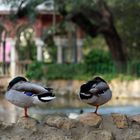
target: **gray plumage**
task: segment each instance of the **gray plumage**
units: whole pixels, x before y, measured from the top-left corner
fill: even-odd
[[[108,102],[112,97],[112,93],[106,81],[99,77],[95,77],[93,80],[89,81],[86,83],[82,85],[81,84],[79,95],[80,99],[84,102],[91,105],[96,106],[96,112],[97,114],[97,110],[98,106],[102,105]]]
[[[32,106],[36,104],[44,104],[44,103],[52,100],[56,98],[55,97],[53,93],[52,94],[52,89],[50,88],[44,88],[43,86],[29,82],[23,77],[19,77],[19,76],[10,81],[8,86],[7,91],[5,95],[5,98],[10,102],[20,107],[28,107]]]

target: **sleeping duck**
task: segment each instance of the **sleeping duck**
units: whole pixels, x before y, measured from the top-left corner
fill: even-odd
[[[55,95],[52,92],[53,89],[51,88],[43,87],[41,86],[27,81],[24,77],[19,76],[10,81],[6,92],[5,97],[8,101],[17,106],[24,108],[24,111],[25,117],[28,117],[27,109],[31,106],[35,105],[36,104],[42,104],[50,101],[54,99],[55,99]]]
[[[112,96],[112,93],[106,81],[99,77],[96,77],[92,80],[91,80],[86,83],[82,85],[81,84],[79,95],[80,99],[84,102],[91,105],[96,106],[96,108],[95,112],[97,115],[97,111],[99,106],[104,104],[110,100]]]

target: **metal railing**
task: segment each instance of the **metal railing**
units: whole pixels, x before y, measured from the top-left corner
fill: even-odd
[[[9,76],[10,74],[10,68],[9,70],[10,66],[10,63],[8,62],[4,64],[1,62],[0,63],[0,76],[4,76],[2,75]]]
[[[16,63],[17,69],[16,70],[16,74],[21,75],[23,75],[27,72],[29,65],[33,62],[29,60],[25,60],[23,61],[17,61]]]
[[[29,65],[33,62],[29,60],[26,60],[22,61],[17,61],[16,64],[16,75],[25,75],[28,70],[29,66]],[[126,69],[124,73],[133,75],[140,76],[140,62],[128,62],[127,65]],[[114,65],[110,65],[106,67],[103,67],[103,65],[97,65],[91,70],[95,72],[93,73],[110,73],[114,74],[118,72],[117,71]],[[10,63],[6,63],[5,66],[5,73],[4,75],[3,68],[3,63],[0,62],[0,76],[10,76]]]
[[[16,75],[24,75],[28,69],[28,66],[33,62],[29,60],[25,60],[23,61],[17,61],[16,64]],[[0,62],[0,76],[10,76],[10,63],[5,63],[5,71],[3,68],[3,64],[4,63]]]

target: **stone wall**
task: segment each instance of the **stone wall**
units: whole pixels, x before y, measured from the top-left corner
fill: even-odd
[[[64,116],[46,116],[46,118],[40,122],[32,118],[27,118],[23,117],[18,119],[17,123],[13,124],[8,124],[4,122],[0,122],[0,139],[3,140],[56,140],[140,140],[140,115],[133,116],[129,116],[129,117],[123,114],[113,114],[106,116],[100,116],[93,113],[87,113],[89,114],[84,114],[80,115],[77,119],[70,119]]]
[[[113,80],[109,83],[109,84],[112,91],[113,95],[114,98],[118,97],[129,98],[140,98],[140,80],[127,81]],[[79,91],[80,85],[84,83],[85,83],[85,81],[71,80],[56,80],[54,81],[48,81],[47,84],[48,85],[54,88],[56,92],[63,94],[68,93],[78,93]]]
[[[132,98],[140,98],[140,80],[126,81],[113,80],[110,82],[110,86],[112,90],[114,95],[112,96],[117,97]]]
[[[114,98],[118,97],[123,98],[140,98],[140,80],[127,81],[113,80],[109,83],[109,84],[112,91],[113,95]],[[57,92],[63,95],[63,94],[70,93],[78,93],[79,91],[80,85],[86,82],[87,81],[70,80],[56,80],[52,81],[47,81],[46,85],[51,87],[54,88],[55,92]],[[4,77],[0,77],[0,91],[1,91],[5,90],[7,86],[9,81],[10,81],[10,78]],[[40,84],[42,83],[40,82],[35,82]]]
[[[11,79],[7,76],[0,76],[0,93],[5,91],[7,87],[8,83],[10,80]]]

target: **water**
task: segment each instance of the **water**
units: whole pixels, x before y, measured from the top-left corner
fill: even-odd
[[[78,97],[71,97],[67,96],[67,97],[62,96],[64,97],[59,96],[57,99],[51,102],[50,102],[43,106],[39,106],[31,107],[29,110],[29,115],[39,120],[42,120],[46,115],[51,114],[61,114],[69,116],[70,118],[74,118],[78,116],[81,112],[92,112],[96,109],[95,108],[80,101]],[[125,114],[130,115],[140,114],[140,99],[113,99],[106,104],[100,107],[98,111],[99,114],[121,113]],[[17,117],[23,116],[23,109],[15,106],[10,103],[7,100],[6,101],[2,95],[0,98],[0,121],[12,122],[14,123],[19,118]]]

